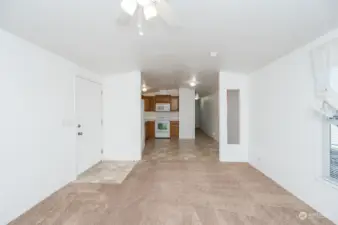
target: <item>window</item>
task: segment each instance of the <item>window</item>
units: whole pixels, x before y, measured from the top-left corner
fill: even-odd
[[[334,116],[330,122],[330,144],[329,163],[329,176],[336,181],[338,181],[338,116],[336,113],[337,116]],[[333,67],[330,72],[330,87],[335,98],[337,97],[338,89],[338,68],[334,67]]]
[[[330,173],[329,173],[331,178],[337,181],[338,181],[338,126],[334,124],[330,124]]]
[[[325,177],[338,183],[338,38],[326,43],[312,51],[313,73],[315,80],[315,89],[318,102],[320,106],[319,112],[328,120],[323,123],[324,127],[323,131],[324,143],[322,167],[322,175]]]

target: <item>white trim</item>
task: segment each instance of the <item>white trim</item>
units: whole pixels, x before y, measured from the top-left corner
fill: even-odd
[[[77,74],[76,77],[90,82],[95,83],[102,86],[102,83],[94,80],[90,78],[88,78],[84,76],[80,75],[82,74]]]
[[[338,181],[331,179],[333,178],[327,177],[321,177],[320,180],[321,182],[332,187],[333,188],[338,190]]]

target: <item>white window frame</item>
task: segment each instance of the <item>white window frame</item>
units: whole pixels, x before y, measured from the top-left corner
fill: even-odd
[[[325,182],[329,180],[330,184],[334,184],[335,188],[338,188],[338,180],[331,177],[330,171],[331,143],[331,124],[338,125],[338,119],[331,119],[338,114],[338,43],[338,38],[330,40],[314,49],[311,52],[313,67],[313,72],[315,83],[315,91],[316,95],[315,106],[315,110],[322,115],[323,133],[322,132],[323,147],[323,151],[318,152],[320,160],[320,168],[320,172],[319,177],[324,178]]]
[[[338,126],[338,118],[334,119],[328,119],[328,117],[325,123],[324,121],[324,127],[325,125],[326,129],[324,129],[324,149],[322,162],[323,164],[323,173],[322,173],[325,179],[326,180],[338,186],[338,178],[335,178],[331,176],[331,159],[332,137],[332,126]],[[338,81],[337,77],[332,78],[332,76],[336,76],[338,75],[337,73],[334,73],[338,70],[333,71],[335,70],[332,69],[330,74],[328,90],[329,95],[327,95],[332,97],[330,98],[335,100],[338,99],[338,89],[335,89],[338,87],[337,83]],[[336,83],[334,89],[334,85],[332,82]],[[338,108],[337,110],[337,116],[338,114]]]
[[[337,126],[337,124],[330,123],[329,126],[330,126],[329,131],[329,135],[330,139],[329,142],[328,159],[328,163],[327,161],[328,166],[327,177],[330,179],[335,180],[333,181],[338,182],[338,177],[336,178],[332,177],[331,174],[331,158],[332,142],[332,126]]]

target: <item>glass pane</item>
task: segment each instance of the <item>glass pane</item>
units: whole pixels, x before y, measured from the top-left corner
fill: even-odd
[[[331,124],[331,140],[330,159],[330,175],[332,179],[338,180],[338,127],[335,125]]]
[[[158,129],[161,130],[167,130],[168,128],[168,124],[166,123],[158,123]]]
[[[228,144],[240,144],[240,90],[227,90],[227,128]]]

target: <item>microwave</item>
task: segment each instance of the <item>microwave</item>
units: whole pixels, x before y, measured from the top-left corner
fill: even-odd
[[[170,104],[168,103],[157,103],[155,109],[157,110],[155,111],[164,112],[169,112],[170,110]]]

